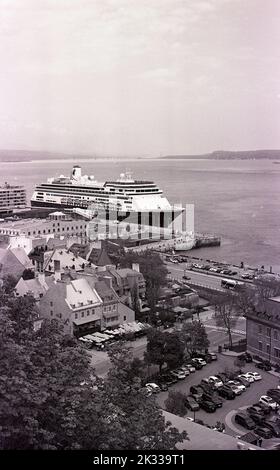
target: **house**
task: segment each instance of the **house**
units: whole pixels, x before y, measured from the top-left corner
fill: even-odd
[[[79,256],[74,255],[69,249],[63,248],[55,248],[51,250],[47,247],[36,247],[30,255],[33,265],[37,271],[52,274],[56,271],[62,271],[66,270],[71,269],[78,271],[83,271],[88,263],[87,261]]]
[[[52,277],[47,277],[42,273],[37,273],[34,279],[25,280],[21,277],[15,287],[15,292],[17,296],[25,296],[29,294],[33,296],[37,301],[44,296],[49,288],[52,282]]]
[[[280,296],[266,299],[263,307],[256,308],[256,310],[251,312],[246,315],[246,325],[247,347],[247,351],[254,355],[260,356],[264,360],[280,365]]]
[[[11,275],[18,279],[22,276],[23,272],[27,269],[34,270],[32,263],[23,248],[13,248],[8,247],[4,248],[0,248],[0,279],[8,275]]]
[[[62,321],[65,333],[72,334],[79,336],[91,332],[101,330],[101,326],[103,306],[102,300],[96,290],[88,283],[86,279],[77,279],[70,281],[57,280],[53,279],[46,293],[38,302],[38,308],[43,318],[57,318]]]

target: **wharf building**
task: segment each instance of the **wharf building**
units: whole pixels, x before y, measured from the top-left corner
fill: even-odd
[[[260,308],[246,315],[247,351],[262,358],[263,360],[267,360],[272,363],[280,365],[280,295],[266,300],[264,304],[264,308]]]

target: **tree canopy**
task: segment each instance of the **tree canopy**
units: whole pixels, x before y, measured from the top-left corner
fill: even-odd
[[[138,376],[140,365],[138,361],[133,360],[132,352],[121,345],[111,349],[110,356],[112,366],[105,379],[98,378],[91,367],[89,354],[75,338],[63,334],[61,325],[58,320],[44,321],[41,328],[35,332],[33,326],[33,320],[37,315],[33,297],[20,298],[10,297],[2,291],[0,297],[0,449],[112,449],[150,449],[171,450],[187,436],[165,422],[162,412],[156,403],[154,397],[147,397],[141,387],[141,380]]]
[[[204,351],[208,349],[210,343],[208,339],[205,327],[200,321],[194,321],[190,322],[184,323],[181,333],[183,339],[186,347],[187,351],[191,354],[195,352]]]

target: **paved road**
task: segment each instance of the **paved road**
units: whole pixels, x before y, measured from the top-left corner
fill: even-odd
[[[253,383],[244,393],[233,400],[223,400],[223,406],[215,411],[215,413],[208,413],[202,410],[195,413],[195,418],[203,420],[206,424],[215,425],[218,420],[226,424],[226,433],[234,436],[245,434],[246,430],[232,421],[233,416],[237,409],[249,406],[258,401],[261,395],[265,394],[267,389],[276,387],[279,382],[278,378],[266,372],[260,371],[263,378],[261,381]],[[224,356],[220,354],[218,360],[206,365],[203,369],[195,372],[185,379],[173,385],[169,390],[179,390],[188,394],[191,386],[199,384],[202,378],[222,372],[227,368],[234,369],[234,358],[230,356]],[[169,392],[162,392],[156,397],[161,407],[165,408],[164,404]],[[258,371],[253,364],[248,364],[244,367],[244,371]],[[193,418],[193,412],[189,411],[189,416]]]
[[[180,264],[166,263],[168,271],[169,271],[172,278],[179,279],[181,280],[184,274],[184,270],[190,278],[193,283],[214,289],[217,289],[223,291],[225,290],[221,286],[221,277],[211,275],[209,272],[209,274],[197,272],[190,270],[185,270],[185,264]]]

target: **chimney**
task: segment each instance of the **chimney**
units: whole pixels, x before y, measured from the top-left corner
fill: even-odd
[[[57,283],[57,281],[61,281],[61,272],[59,271],[55,271],[54,274],[54,279]]]
[[[103,278],[106,283],[108,287],[113,288],[112,282],[112,278],[109,276],[104,276]]]
[[[140,272],[139,263],[132,263],[132,268],[133,270],[138,272],[139,274]]]

